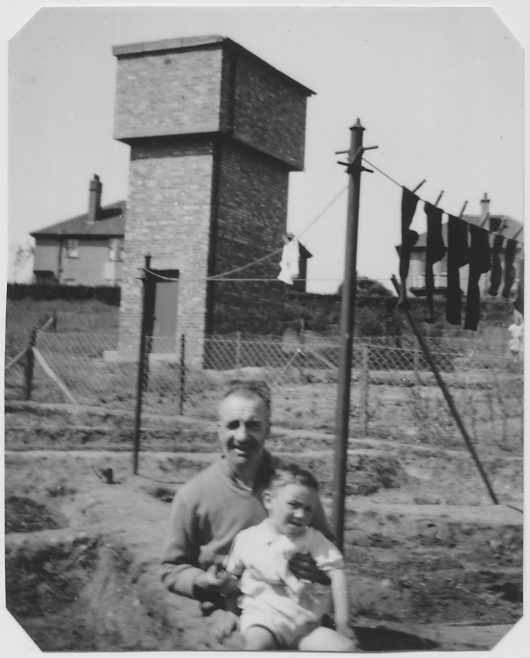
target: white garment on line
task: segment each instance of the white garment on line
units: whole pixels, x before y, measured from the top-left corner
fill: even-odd
[[[296,238],[292,238],[284,247],[282,251],[282,255],[280,263],[280,272],[277,278],[281,281],[289,285],[293,285],[294,281],[299,275],[299,264],[300,254],[299,243]]]

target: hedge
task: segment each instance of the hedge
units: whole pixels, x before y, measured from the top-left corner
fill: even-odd
[[[25,298],[29,298],[35,300],[48,300],[53,299],[76,300],[80,301],[87,300],[98,300],[106,304],[119,306],[120,302],[120,287],[116,286],[87,286],[79,285],[75,286],[55,284],[23,284],[7,283],[7,299],[20,300]]]

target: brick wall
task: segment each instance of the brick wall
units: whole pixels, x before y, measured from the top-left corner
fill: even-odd
[[[153,269],[179,269],[179,300],[177,314],[177,329],[178,333],[190,331],[199,332],[204,330],[206,303],[206,278],[209,241],[213,150],[211,144],[185,145],[175,141],[171,144],[154,142],[132,147],[129,180],[129,195],[125,244],[120,325],[120,352],[137,352],[141,313],[141,283],[138,279],[147,253],[152,256],[151,265]]]
[[[141,271],[146,253],[152,255],[151,268],[179,270],[179,292],[176,332],[188,335],[187,351],[199,362],[202,357],[204,331],[218,333],[237,331],[267,333],[280,331],[284,290],[283,283],[276,281],[281,253],[257,266],[244,271],[244,278],[268,278],[273,282],[207,283],[206,276],[239,267],[282,247],[282,235],[286,229],[288,173],[303,167],[306,97],[311,92],[233,42],[219,37],[177,39],[114,48],[118,61],[115,136],[131,145],[131,152],[120,326],[120,352],[137,355],[141,310]]]
[[[145,54],[141,57],[124,57],[119,60],[116,85],[115,138],[121,139],[211,131],[217,131],[219,127],[220,95],[222,64],[222,50],[216,49],[186,51],[177,53],[156,53]]]
[[[302,88],[287,81],[275,71],[264,65],[256,64],[255,60],[242,55],[237,58],[235,77],[234,124],[234,137],[282,160],[295,169],[302,169],[304,162],[304,151],[306,104],[307,93]]]
[[[212,273],[219,274],[247,264],[283,247],[282,237],[286,229],[288,181],[288,170],[272,159],[233,143],[226,143],[223,148],[219,163],[219,198],[216,223]],[[210,317],[209,328],[212,333],[239,331],[254,333],[277,333],[281,327],[284,284],[276,280],[279,270],[280,252],[258,264],[234,274],[232,278],[266,278],[272,281],[228,282],[210,282]]]

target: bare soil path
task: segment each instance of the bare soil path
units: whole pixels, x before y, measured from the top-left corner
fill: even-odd
[[[220,647],[208,635],[208,625],[195,603],[164,591],[158,576],[158,563],[172,497],[180,485],[217,456],[214,424],[187,419],[181,423],[153,417],[144,430],[139,475],[133,476],[128,419],[79,410],[75,419],[60,406],[36,413],[11,407],[6,414],[6,544],[8,608],[43,650],[116,650],[235,649],[241,646],[237,634]],[[430,650],[484,650],[493,647],[522,615],[522,458],[485,450],[485,460],[503,504],[492,505],[471,461],[464,451],[397,443],[366,437],[352,441],[349,453],[346,548],[351,584],[351,620],[364,651]],[[332,446],[329,435],[275,429],[271,449],[314,468],[324,482],[330,482]],[[324,486],[324,503],[330,508],[331,490]]]

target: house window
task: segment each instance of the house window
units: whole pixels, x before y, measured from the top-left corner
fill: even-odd
[[[109,249],[108,258],[109,261],[121,261],[122,259],[123,243],[122,239],[114,238],[109,240],[108,245],[108,251]]]
[[[78,247],[78,239],[67,239],[65,246],[65,256],[68,258],[79,258]]]

